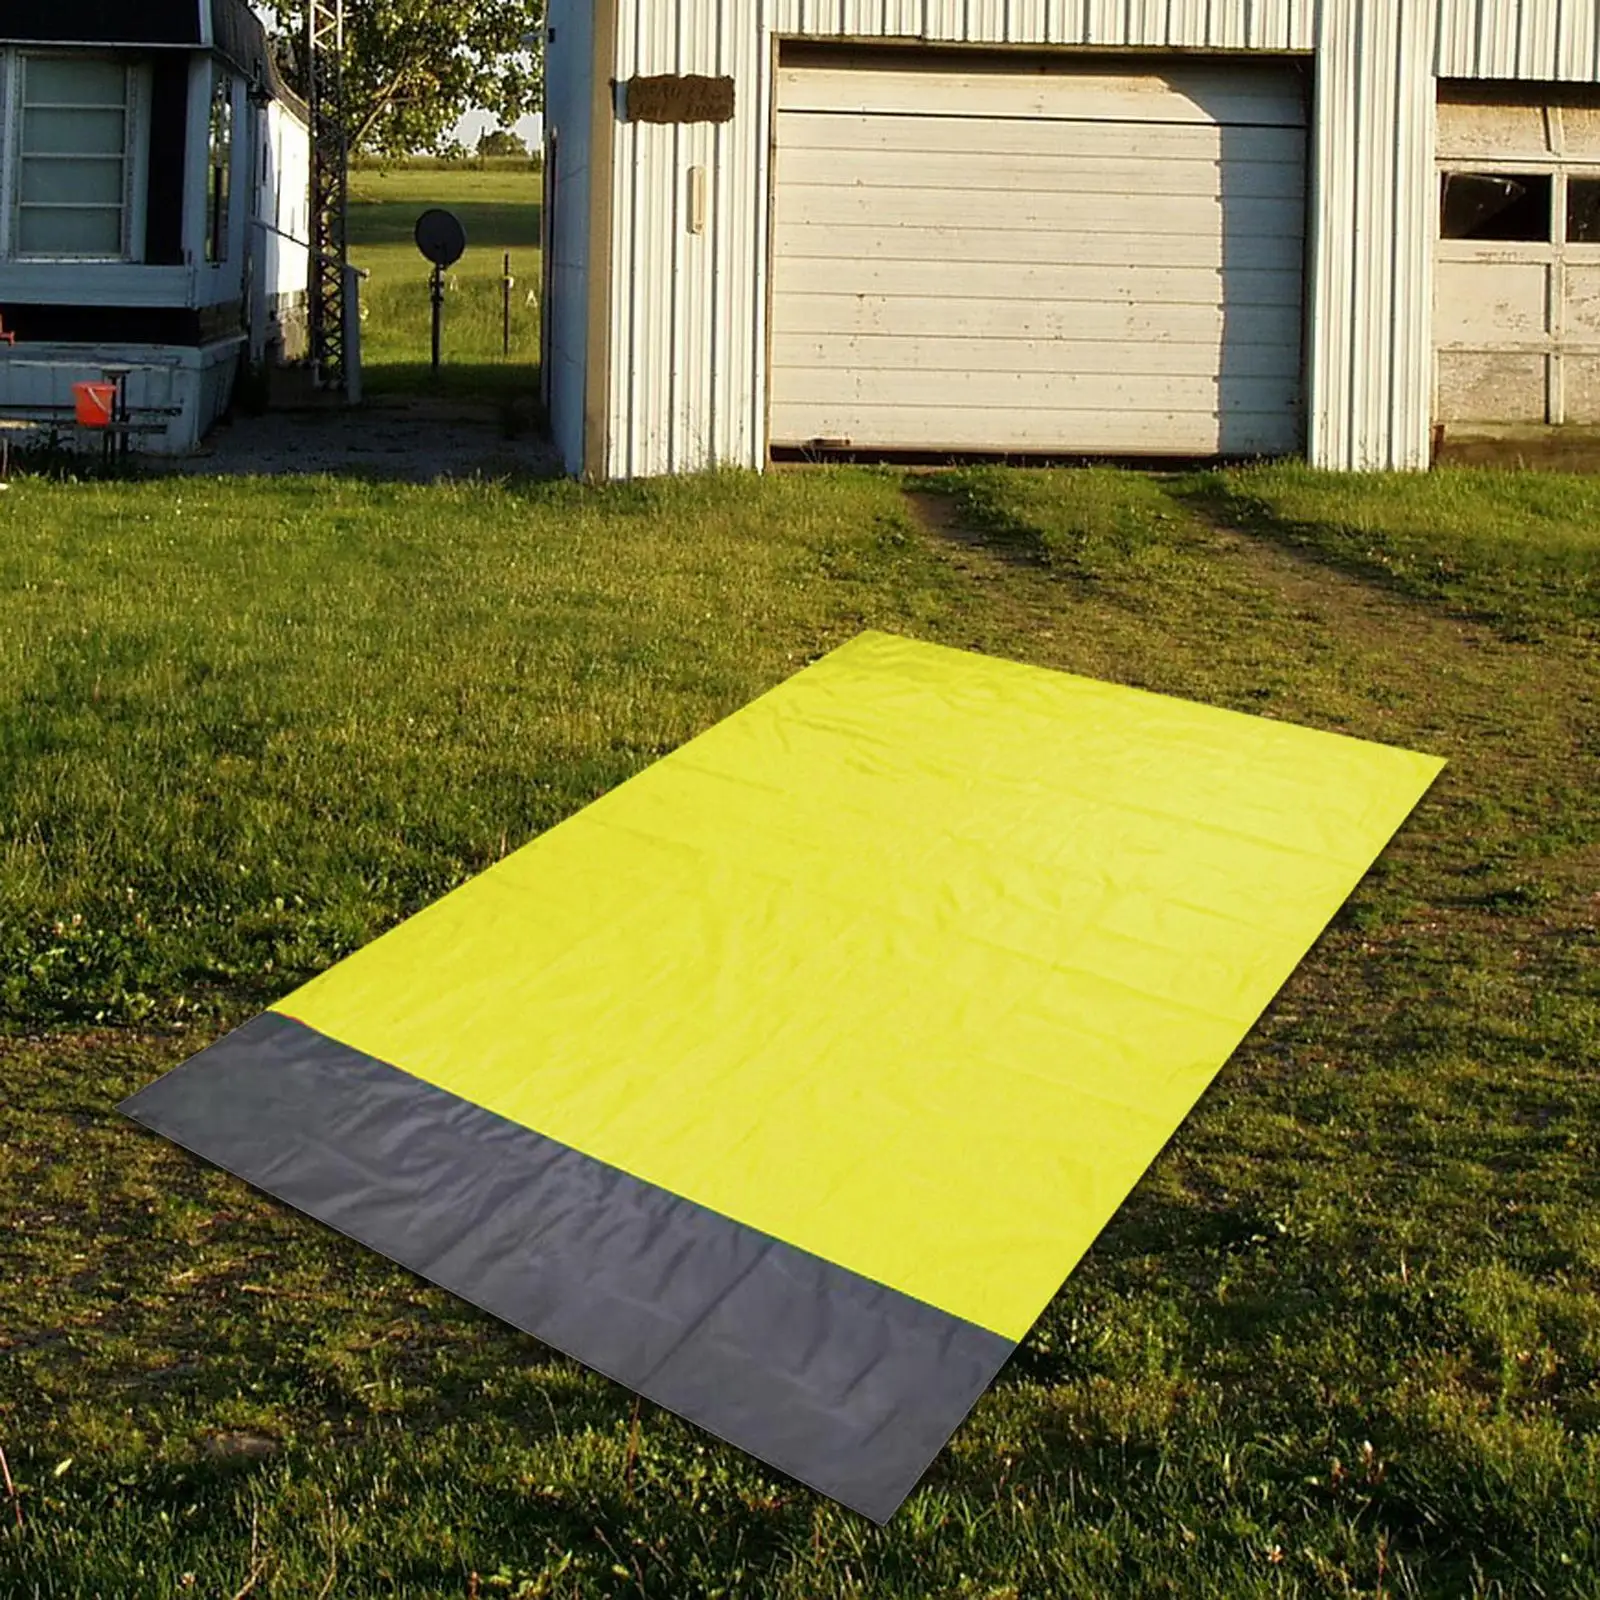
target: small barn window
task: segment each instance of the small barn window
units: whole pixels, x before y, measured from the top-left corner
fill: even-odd
[[[22,257],[122,260],[130,254],[129,212],[132,105],[132,76],[126,65],[110,60],[38,56],[22,58],[15,254]]]
[[[1518,173],[1450,173],[1443,176],[1441,208],[1441,235],[1442,239],[1490,242],[1551,242],[1552,232],[1552,177],[1548,174]]]
[[[231,176],[233,153],[233,125],[232,80],[224,69],[217,67],[214,77],[209,124],[208,213],[206,243],[206,259],[214,264],[227,261],[231,215]]]
[[[1569,243],[1600,244],[1600,176],[1570,178],[1568,188],[1568,218],[1567,237]]]

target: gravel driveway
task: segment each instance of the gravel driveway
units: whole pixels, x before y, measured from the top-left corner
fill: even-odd
[[[238,417],[214,430],[196,454],[168,461],[146,458],[151,469],[193,476],[293,476],[333,474],[422,483],[471,477],[552,476],[561,470],[551,442],[523,423],[516,437],[509,437],[501,411],[492,405],[471,402],[384,397],[357,408],[280,411]]]

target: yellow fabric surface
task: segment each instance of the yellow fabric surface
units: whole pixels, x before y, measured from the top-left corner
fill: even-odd
[[[293,994],[275,1008],[349,1045],[610,1164],[1007,1337],[1020,1339],[1444,765],[1435,758],[874,632],[824,658]]]

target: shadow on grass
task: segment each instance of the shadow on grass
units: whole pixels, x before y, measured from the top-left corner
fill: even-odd
[[[1284,1238],[1278,1220],[1247,1196],[1232,1204],[1175,1199],[1144,1184],[1134,1190],[1092,1248],[1092,1255],[1056,1296],[1007,1363],[995,1386],[1002,1388],[1023,1384],[1052,1386],[1126,1374],[1119,1370],[1125,1351],[1108,1357],[1105,1338],[1108,1309],[1147,1289],[1141,1265],[1158,1258],[1170,1295],[1182,1301],[1187,1323],[1180,1342],[1184,1365],[1203,1361],[1208,1349],[1268,1347],[1276,1335],[1325,1303],[1326,1285],[1316,1281],[1289,1285],[1276,1281],[1269,1296],[1240,1288],[1220,1302],[1212,1291],[1218,1280],[1247,1258],[1267,1259]]]
[[[1266,544],[1361,583],[1378,592],[1452,619],[1489,625],[1511,643],[1542,642],[1547,636],[1592,626],[1600,614],[1600,594],[1591,557],[1570,533],[1563,541],[1558,530],[1583,523],[1583,508],[1560,503],[1566,491],[1560,479],[1502,475],[1498,503],[1487,493],[1473,520],[1463,522],[1452,479],[1438,475],[1395,481],[1371,474],[1354,485],[1331,477],[1316,483],[1316,493],[1327,514],[1297,515],[1274,501],[1309,494],[1307,486],[1275,482],[1270,471],[1254,484],[1250,474],[1201,473],[1171,484],[1171,498],[1214,527]]]
[[[408,362],[367,361],[362,372],[365,393],[374,398],[397,396],[497,403],[514,400],[531,425],[543,428],[547,418],[540,398],[541,378],[539,366],[513,361],[467,363],[446,361],[437,374],[427,361]]]
[[[1419,599],[1417,584],[1377,559],[1360,556],[1340,535],[1341,531],[1320,520],[1295,519],[1282,514],[1266,500],[1220,474],[1209,473],[1170,485],[1171,497],[1205,522],[1222,530],[1285,549],[1308,560],[1407,601]]]

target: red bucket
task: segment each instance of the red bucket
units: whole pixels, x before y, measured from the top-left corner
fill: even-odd
[[[85,427],[97,429],[107,429],[114,419],[117,391],[116,385],[108,382],[80,382],[73,385],[77,422]]]

